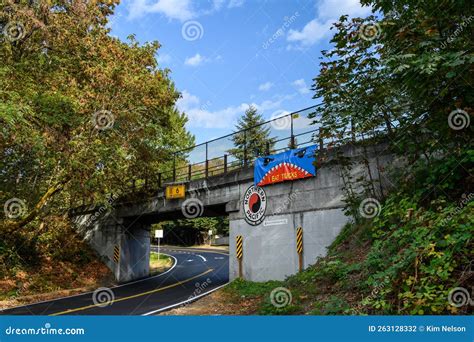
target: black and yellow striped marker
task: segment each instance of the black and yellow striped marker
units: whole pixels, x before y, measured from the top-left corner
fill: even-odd
[[[239,278],[243,278],[243,268],[242,264],[243,252],[243,238],[241,235],[237,235],[236,238],[236,256],[238,260],[239,268]]]
[[[117,245],[115,245],[114,248],[114,254],[113,259],[115,263],[118,263],[120,259],[120,247]]]
[[[303,253],[303,231],[302,227],[298,227],[297,230],[297,236],[296,243],[297,253],[299,254]]]
[[[302,227],[298,227],[296,233],[296,249],[298,254],[299,264],[299,271],[302,271],[303,269],[303,229]]]
[[[242,259],[243,255],[243,239],[241,235],[237,235],[239,236],[236,236],[236,255],[238,259]]]

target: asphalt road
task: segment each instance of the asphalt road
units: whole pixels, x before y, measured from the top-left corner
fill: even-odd
[[[186,303],[199,298],[226,284],[228,280],[228,255],[224,251],[201,249],[182,249],[162,247],[161,252],[172,256],[175,262],[171,269],[161,274],[152,277],[106,289],[102,288],[95,291],[82,294],[13,308],[0,311],[1,315],[151,315]],[[153,245],[152,250],[156,251],[157,247]]]

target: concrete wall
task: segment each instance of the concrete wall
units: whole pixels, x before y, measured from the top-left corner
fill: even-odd
[[[265,220],[259,225],[251,226],[245,221],[243,209],[243,197],[246,191],[253,183],[253,167],[204,180],[192,181],[186,185],[187,190],[186,199],[193,198],[199,199],[203,207],[202,215],[207,216],[229,215],[230,225],[230,278],[234,279],[238,274],[238,262],[235,256],[235,239],[237,235],[243,235],[243,275],[245,279],[256,281],[281,280],[298,271],[298,256],[296,252],[296,230],[300,225],[303,229],[304,250],[303,259],[305,267],[314,263],[318,257],[326,254],[327,248],[334,240],[349,219],[343,212],[344,203],[343,182],[341,175],[341,167],[334,161],[334,151],[327,153],[323,165],[318,169],[316,177],[265,186],[267,204]],[[103,219],[94,223],[92,230],[84,230],[85,236],[112,270],[119,281],[127,281],[147,276],[149,271],[149,256],[150,248],[149,229],[151,223],[172,219],[183,218],[182,207],[184,200],[165,200],[163,192],[158,192],[157,196],[127,203],[123,202]],[[349,145],[341,149],[345,156],[355,162],[350,174],[354,180],[360,177],[379,179],[386,190],[390,182],[381,171],[393,161],[393,156],[385,150],[385,146],[381,144],[370,148],[368,161],[370,170],[370,175],[365,164],[361,162],[362,148]],[[79,226],[84,226],[84,222],[94,211],[76,213],[76,220]],[[113,250],[115,245],[119,245],[121,256],[118,264],[113,261]],[[377,192],[380,188],[378,183],[374,185]]]
[[[117,282],[125,282],[145,277],[149,275],[150,240],[150,226],[139,222],[134,222],[114,217],[114,213],[109,212],[96,220],[93,219],[95,211],[90,213],[74,217],[73,221],[80,232],[93,249],[97,252],[101,259],[109,268],[113,273]],[[119,258],[118,263],[114,258],[114,250],[117,245],[119,252]]]
[[[243,275],[244,279],[255,281],[282,280],[288,276],[298,272],[298,255],[296,251],[296,227],[303,227],[303,261],[304,267],[314,264],[318,257],[326,255],[327,249],[335,239],[350,218],[343,213],[344,203],[343,180],[341,176],[341,169],[339,165],[327,163],[317,170],[316,177],[307,179],[264,186],[267,198],[266,218],[259,226],[251,226],[245,221],[243,209],[230,213],[230,278],[235,279],[238,275],[238,260],[235,256],[236,235],[243,235]],[[389,185],[389,181],[379,171],[385,167],[393,161],[392,156],[379,151],[373,152],[369,159],[370,174],[375,181],[376,192],[380,189],[377,179],[381,181],[385,190]],[[358,162],[354,164],[350,173],[353,178],[364,177],[369,180],[369,173],[366,165]],[[242,206],[243,196],[247,188],[254,183],[250,181],[241,184],[241,190],[238,205]],[[347,148],[346,155],[355,159],[359,157],[361,151],[353,148]]]

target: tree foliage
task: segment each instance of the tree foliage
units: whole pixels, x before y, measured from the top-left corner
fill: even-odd
[[[335,48],[323,52],[320,74],[314,79],[315,98],[320,98],[324,105],[318,108],[316,117],[326,128],[324,134],[341,139],[347,133],[362,135],[372,134],[383,129],[389,133],[390,142],[395,151],[408,156],[413,162],[421,156],[428,159],[439,150],[460,154],[463,147],[471,142],[472,127],[462,123],[471,119],[474,96],[472,90],[474,52],[473,40],[472,17],[466,17],[473,5],[463,1],[394,1],[364,0],[363,4],[372,6],[377,15],[349,20],[347,16],[342,16],[334,28],[336,32],[331,41]],[[463,129],[452,129],[456,124]],[[458,109],[458,115],[450,114]]]
[[[16,230],[39,218],[55,212],[61,213],[85,198],[98,203],[111,193],[120,193],[128,188],[131,179],[152,177],[168,163],[170,151],[192,145],[194,139],[185,129],[186,117],[176,110],[175,103],[179,95],[169,76],[169,70],[160,69],[155,57],[160,46],[157,41],[140,45],[132,35],[124,42],[109,35],[107,16],[111,14],[119,0],[73,1],[61,0],[34,2],[6,0],[0,6],[0,21],[4,27],[0,51],[0,123],[0,163],[1,203],[13,198],[21,201],[20,213],[6,218],[3,226],[7,231]]]
[[[240,161],[248,160],[246,161],[252,160],[259,156],[265,155],[268,146],[269,150],[271,150],[274,144],[273,140],[270,136],[270,128],[263,124],[265,121],[254,106],[250,106],[245,112],[243,116],[238,121],[236,127],[236,133],[232,137],[235,148],[228,151]]]

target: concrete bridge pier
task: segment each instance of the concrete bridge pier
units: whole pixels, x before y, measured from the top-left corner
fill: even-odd
[[[143,222],[137,221],[127,218],[116,218],[110,213],[103,218],[94,219],[94,215],[98,211],[94,211],[88,214],[75,217],[75,223],[93,249],[98,253],[102,260],[114,274],[116,280],[121,283],[149,276],[150,240],[150,233],[151,225]]]

